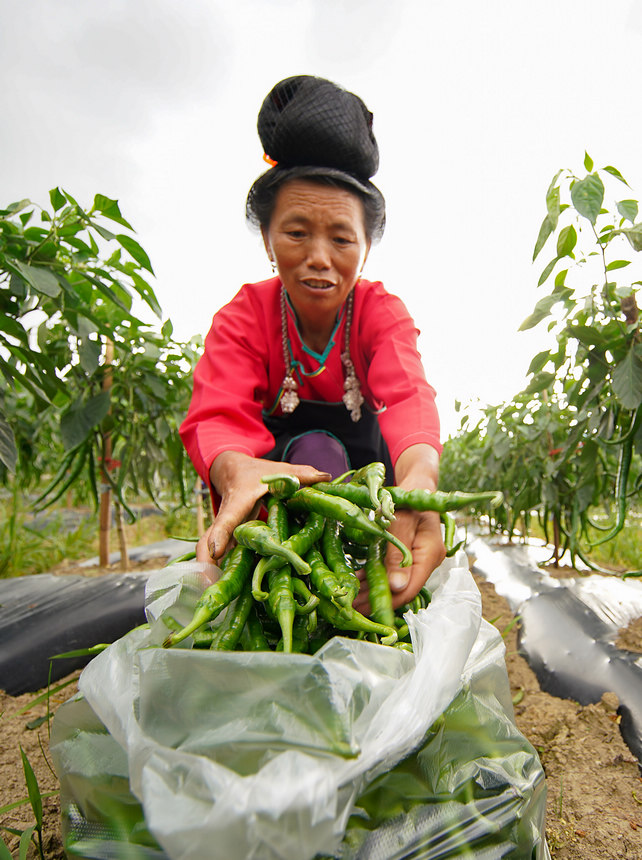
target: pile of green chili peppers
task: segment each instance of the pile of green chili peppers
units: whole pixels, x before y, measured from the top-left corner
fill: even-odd
[[[222,577],[202,593],[190,622],[182,628],[178,623],[162,644],[168,648],[192,636],[193,647],[221,650],[274,650],[289,653],[313,653],[337,632],[412,651],[404,612],[426,608],[431,596],[425,586],[411,603],[394,610],[384,560],[387,543],[392,543],[402,554],[401,566],[412,565],[412,552],[389,531],[397,508],[438,512],[443,524],[447,555],[452,555],[462,544],[455,544],[455,521],[451,512],[472,504],[501,502],[501,493],[443,493],[384,486],[385,466],[377,461],[329,482],[301,488],[297,479],[284,473],[265,477],[267,521],[253,520],[240,524],[234,531],[236,545],[221,562]],[[352,606],[361,584],[356,572],[363,569],[368,586],[371,615],[365,617]],[[226,609],[222,623],[211,624]]]

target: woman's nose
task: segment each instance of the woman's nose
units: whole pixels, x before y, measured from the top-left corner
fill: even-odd
[[[328,243],[321,239],[316,239],[311,241],[308,247],[307,263],[311,268],[319,270],[330,268],[331,264],[331,260],[330,249]]]

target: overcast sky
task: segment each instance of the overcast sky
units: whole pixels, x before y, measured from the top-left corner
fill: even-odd
[[[371,254],[364,274],[404,298],[421,331],[420,345],[428,378],[437,389],[445,437],[457,429],[454,400],[498,403],[523,389],[530,357],[550,343],[545,331],[517,332],[539,296],[535,287],[542,265],[531,265],[532,250],[545,209],[545,192],[554,173],[563,166],[581,174],[585,149],[599,166],[614,164],[630,181],[633,197],[642,193],[641,121],[638,95],[642,53],[642,4],[633,0],[440,0],[9,0],[0,0],[1,109],[0,136],[0,207],[25,196],[46,206],[49,189],[59,185],[88,206],[96,192],[116,198],[154,264],[156,294],[179,339],[207,333],[213,313],[245,283],[271,274],[259,238],[244,225],[246,191],[264,167],[255,121],[262,99],[280,78],[303,73],[328,77],[360,95],[373,112],[382,165],[375,179],[388,201],[388,225],[383,240]]]

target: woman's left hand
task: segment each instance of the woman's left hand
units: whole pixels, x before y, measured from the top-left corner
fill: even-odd
[[[398,510],[389,531],[401,540],[412,552],[413,562],[412,567],[400,567],[401,553],[396,547],[389,545],[385,556],[394,609],[411,601],[425,584],[433,570],[444,560],[446,553],[442,535],[439,514],[434,512],[420,512],[408,510]],[[395,484],[406,490],[423,488],[433,491],[437,488],[438,474],[438,454],[430,445],[418,444],[406,449],[400,456],[395,465]],[[366,613],[370,611],[366,587],[361,590],[354,603],[356,610]]]

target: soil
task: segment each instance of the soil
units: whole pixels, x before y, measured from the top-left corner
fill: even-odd
[[[640,766],[620,735],[617,696],[606,692],[599,703],[582,707],[573,701],[554,697],[542,691],[533,672],[517,650],[517,625],[507,603],[488,582],[476,577],[482,597],[483,615],[503,633],[506,645],[506,661],[518,727],[539,752],[547,780],[547,815],[546,834],[552,858],[562,860],[642,860],[642,780]],[[20,750],[21,746],[35,772],[42,795],[54,793],[43,800],[43,853],[46,860],[63,860],[56,778],[49,760],[47,723],[37,724],[47,713],[46,702],[33,705],[36,693],[12,698],[0,691],[1,732],[0,739],[0,807],[27,796]],[[21,830],[34,823],[33,813],[27,803],[0,816],[2,826]],[[642,653],[642,619],[635,619],[620,635],[617,646]],[[69,685],[51,697],[50,706],[52,713],[65,700],[76,693],[78,672],[68,676]],[[67,563],[59,572],[98,575],[108,571],[97,568],[81,568]],[[18,857],[19,837],[3,831],[3,836],[14,856]],[[147,568],[163,566],[163,559],[141,565]],[[37,857],[32,845],[28,857]]]

